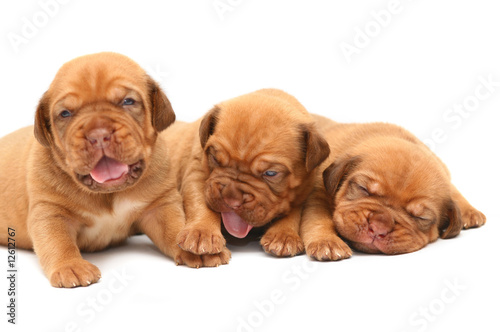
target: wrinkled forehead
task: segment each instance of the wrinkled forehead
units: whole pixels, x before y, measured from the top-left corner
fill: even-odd
[[[68,96],[75,98],[82,98],[89,102],[108,99],[110,95],[119,94],[124,90],[143,90],[146,83],[146,74],[137,64],[128,58],[122,57],[106,56],[108,57],[84,57],[73,60],[63,65],[56,75],[49,89],[54,102]]]
[[[397,199],[403,205],[415,200],[425,200],[440,201],[446,198],[449,194],[449,187],[446,179],[443,173],[432,160],[420,159],[408,160],[402,156],[392,156],[392,158],[379,158],[376,160],[365,160],[361,162],[353,173],[351,179],[367,187],[368,189],[382,197],[389,197]]]
[[[258,132],[256,135],[244,136],[222,135],[211,141],[211,147],[218,153],[224,155],[229,161],[231,166],[238,166],[251,169],[258,168],[264,168],[278,164],[284,166],[289,170],[293,169],[294,164],[302,159],[300,143],[299,138],[290,137],[286,138],[282,137],[262,136],[260,140]]]
[[[222,120],[217,124],[216,130],[218,141],[227,151],[231,151],[232,158],[243,160],[251,160],[257,158],[269,158],[269,156],[274,156],[278,158],[294,158],[304,149],[303,144],[303,134],[298,124],[290,121],[277,121],[271,117],[254,117],[236,116],[227,121]]]

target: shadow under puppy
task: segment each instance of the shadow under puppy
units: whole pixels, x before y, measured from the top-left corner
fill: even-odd
[[[485,216],[469,204],[456,188],[450,183],[450,174],[443,162],[426,146],[413,135],[397,125],[382,123],[354,124],[340,124],[320,116],[315,116],[316,122],[330,144],[331,156],[323,165],[326,169],[323,174],[324,187],[318,178],[315,191],[306,204],[302,227],[302,234],[308,255],[319,260],[333,260],[345,258],[337,253],[336,249],[341,243],[337,233],[355,249],[369,253],[400,254],[416,251],[439,238],[452,238],[459,234],[462,228],[477,227],[483,225],[486,220]]]
[[[312,189],[318,166],[329,154],[328,144],[317,131],[313,120],[303,106],[292,96],[280,90],[264,89],[225,101],[217,105],[196,123],[176,123],[164,133],[173,159],[172,164],[177,165],[179,186],[184,201],[186,214],[186,226],[176,237],[180,247],[196,254],[221,254],[226,263],[229,259],[229,252],[225,246],[225,240],[221,232],[221,219],[227,231],[236,238],[245,238],[253,227],[267,227],[260,243],[265,251],[276,256],[295,256],[305,249],[298,233],[302,208],[302,204]]]
[[[2,229],[13,228],[16,232],[15,243],[18,248],[34,249],[51,284],[56,287],[86,286],[100,280],[100,272],[97,267],[82,258],[80,251],[96,251],[122,242],[129,236],[139,232],[147,234],[161,251],[174,259],[176,263],[197,266],[203,264],[200,257],[184,251],[177,246],[175,238],[185,223],[182,201],[166,158],[166,146],[157,135],[175,120],[175,115],[167,98],[154,81],[131,59],[117,53],[98,53],[77,58],[63,65],[40,102],[36,112],[35,126],[18,130],[0,140],[0,179],[3,189],[0,195],[0,224]],[[7,245],[6,232],[0,232],[0,244]]]

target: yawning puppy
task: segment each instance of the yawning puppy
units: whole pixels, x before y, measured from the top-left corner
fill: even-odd
[[[95,251],[120,243],[129,236],[139,232],[147,234],[162,252],[174,258],[176,263],[198,266],[203,264],[201,257],[181,250],[175,243],[176,236],[186,222],[181,197],[177,191],[166,153],[166,146],[157,135],[174,121],[175,115],[167,98],[157,85],[135,62],[124,56],[113,53],[101,53],[77,58],[64,64],[40,101],[36,114],[35,127],[24,128],[0,139],[0,182],[3,188],[0,194],[0,224],[3,230],[15,229],[15,243],[18,248],[34,248],[42,266],[52,285],[58,287],[85,286],[98,281],[100,274],[99,269],[82,258],[80,251]],[[0,244],[7,244],[6,232],[0,232]]]
[[[244,238],[253,227],[269,226],[260,242],[265,251],[277,256],[293,256],[303,251],[303,244],[298,234],[302,204],[311,190],[318,165],[328,156],[329,150],[327,143],[318,133],[311,117],[302,105],[293,97],[279,90],[267,89],[247,94],[218,104],[201,120],[193,124],[177,123],[166,131],[171,148],[171,155],[177,156],[173,163],[179,165],[178,177],[185,205],[187,226],[178,234],[177,241],[182,248],[197,254],[218,253],[224,250],[225,241],[221,232],[221,217],[227,231],[235,237]]]
[[[449,238],[457,236],[462,228],[477,227],[483,225],[486,220],[485,216],[470,205],[451,183],[449,173],[445,165],[421,142],[412,134],[398,126],[382,123],[360,124],[338,124],[325,118],[317,116],[316,121],[326,135],[332,152],[331,157],[326,164],[331,164],[323,173],[324,186],[326,193],[319,186],[311,197],[304,212],[302,233],[308,255],[320,260],[329,260],[345,258],[336,251],[342,244],[335,231],[354,248],[361,251],[371,253],[398,254],[416,251],[439,238]]]

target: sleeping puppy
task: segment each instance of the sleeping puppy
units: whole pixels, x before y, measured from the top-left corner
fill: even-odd
[[[175,115],[167,98],[154,81],[134,62],[125,56],[113,53],[100,53],[77,58],[63,65],[47,91],[41,99],[36,112],[35,126],[18,130],[0,140],[0,182],[3,188],[0,194],[0,224],[2,229],[15,229],[15,243],[18,248],[34,249],[51,284],[56,287],[86,286],[100,280],[100,272],[97,267],[82,258],[80,251],[97,251],[124,241],[128,236],[138,233],[146,233],[161,251],[174,259],[176,263],[197,266],[203,265],[202,258],[179,249],[174,239],[185,223],[181,196],[176,190],[174,178],[170,171],[169,161],[165,162],[166,148],[157,135],[175,120]],[[0,244],[7,245],[6,231],[0,233]]]
[[[186,226],[176,237],[180,247],[196,254],[216,254],[222,252],[229,259],[221,229],[221,219],[227,231],[234,237],[244,238],[253,227],[268,227],[260,241],[265,251],[276,256],[293,256],[304,251],[303,243],[298,235],[302,204],[312,189],[318,166],[329,155],[328,143],[317,133],[316,126],[307,111],[295,98],[280,90],[264,89],[228,100],[217,105],[201,120],[193,124],[176,124],[165,132],[174,159],[172,163],[180,165],[178,177],[186,211]]]
[[[313,194],[306,210],[302,231],[308,255],[320,260],[343,259],[333,250],[341,243],[335,231],[354,248],[367,253],[401,254],[416,251],[439,238],[452,238],[459,234],[462,228],[477,227],[483,225],[487,219],[483,214],[471,206],[451,183],[449,173],[446,167],[435,154],[412,134],[402,128],[395,125],[382,123],[358,124],[339,124],[322,117],[316,116],[316,121],[327,137],[333,155],[326,164],[332,163],[323,173],[324,189]],[[314,204],[322,205],[323,216],[314,215]],[[333,228],[330,222],[333,215]]]

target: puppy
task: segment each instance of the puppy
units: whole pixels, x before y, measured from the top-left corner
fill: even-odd
[[[121,242],[131,235],[138,233],[146,233],[159,249],[180,264],[199,266],[204,263],[200,257],[181,250],[175,242],[176,236],[185,224],[182,199],[175,186],[175,177],[171,174],[165,146],[158,134],[176,120],[169,101],[155,82],[134,62],[125,56],[113,53],[100,53],[77,58],[63,65],[47,91],[41,99],[36,112],[35,126],[22,129],[0,139],[0,182],[3,188],[0,194],[0,224],[2,229],[15,229],[15,243],[18,248],[34,249],[51,284],[56,287],[86,286],[100,280],[100,272],[97,267],[82,258],[80,251],[96,251]],[[7,245],[7,231],[0,233],[0,244]]]
[[[312,189],[318,166],[328,156],[329,148],[325,139],[316,131],[316,126],[307,111],[295,98],[280,90],[265,89],[234,98],[216,105],[204,118],[192,124],[177,123],[164,133],[174,159],[172,165],[180,165],[177,171],[180,190],[184,200],[187,225],[176,238],[180,247],[196,254],[213,254],[222,253],[226,259],[230,259],[221,230],[221,218],[227,231],[234,237],[244,238],[253,227],[268,227],[260,241],[265,251],[276,256],[294,256],[305,249],[298,233],[302,204]]]
[[[420,249],[439,238],[452,238],[459,234],[462,228],[477,227],[483,225],[487,219],[483,214],[471,206],[451,183],[448,170],[435,154],[412,134],[398,126],[384,123],[356,124],[339,124],[317,115],[315,120],[326,136],[332,152],[331,158],[324,165],[330,164],[323,173],[324,188],[318,187],[305,208],[302,232],[308,255],[319,260],[334,260],[349,257],[350,253],[337,249],[344,246],[336,232],[354,248],[360,251],[370,253],[399,254],[412,252]]]

